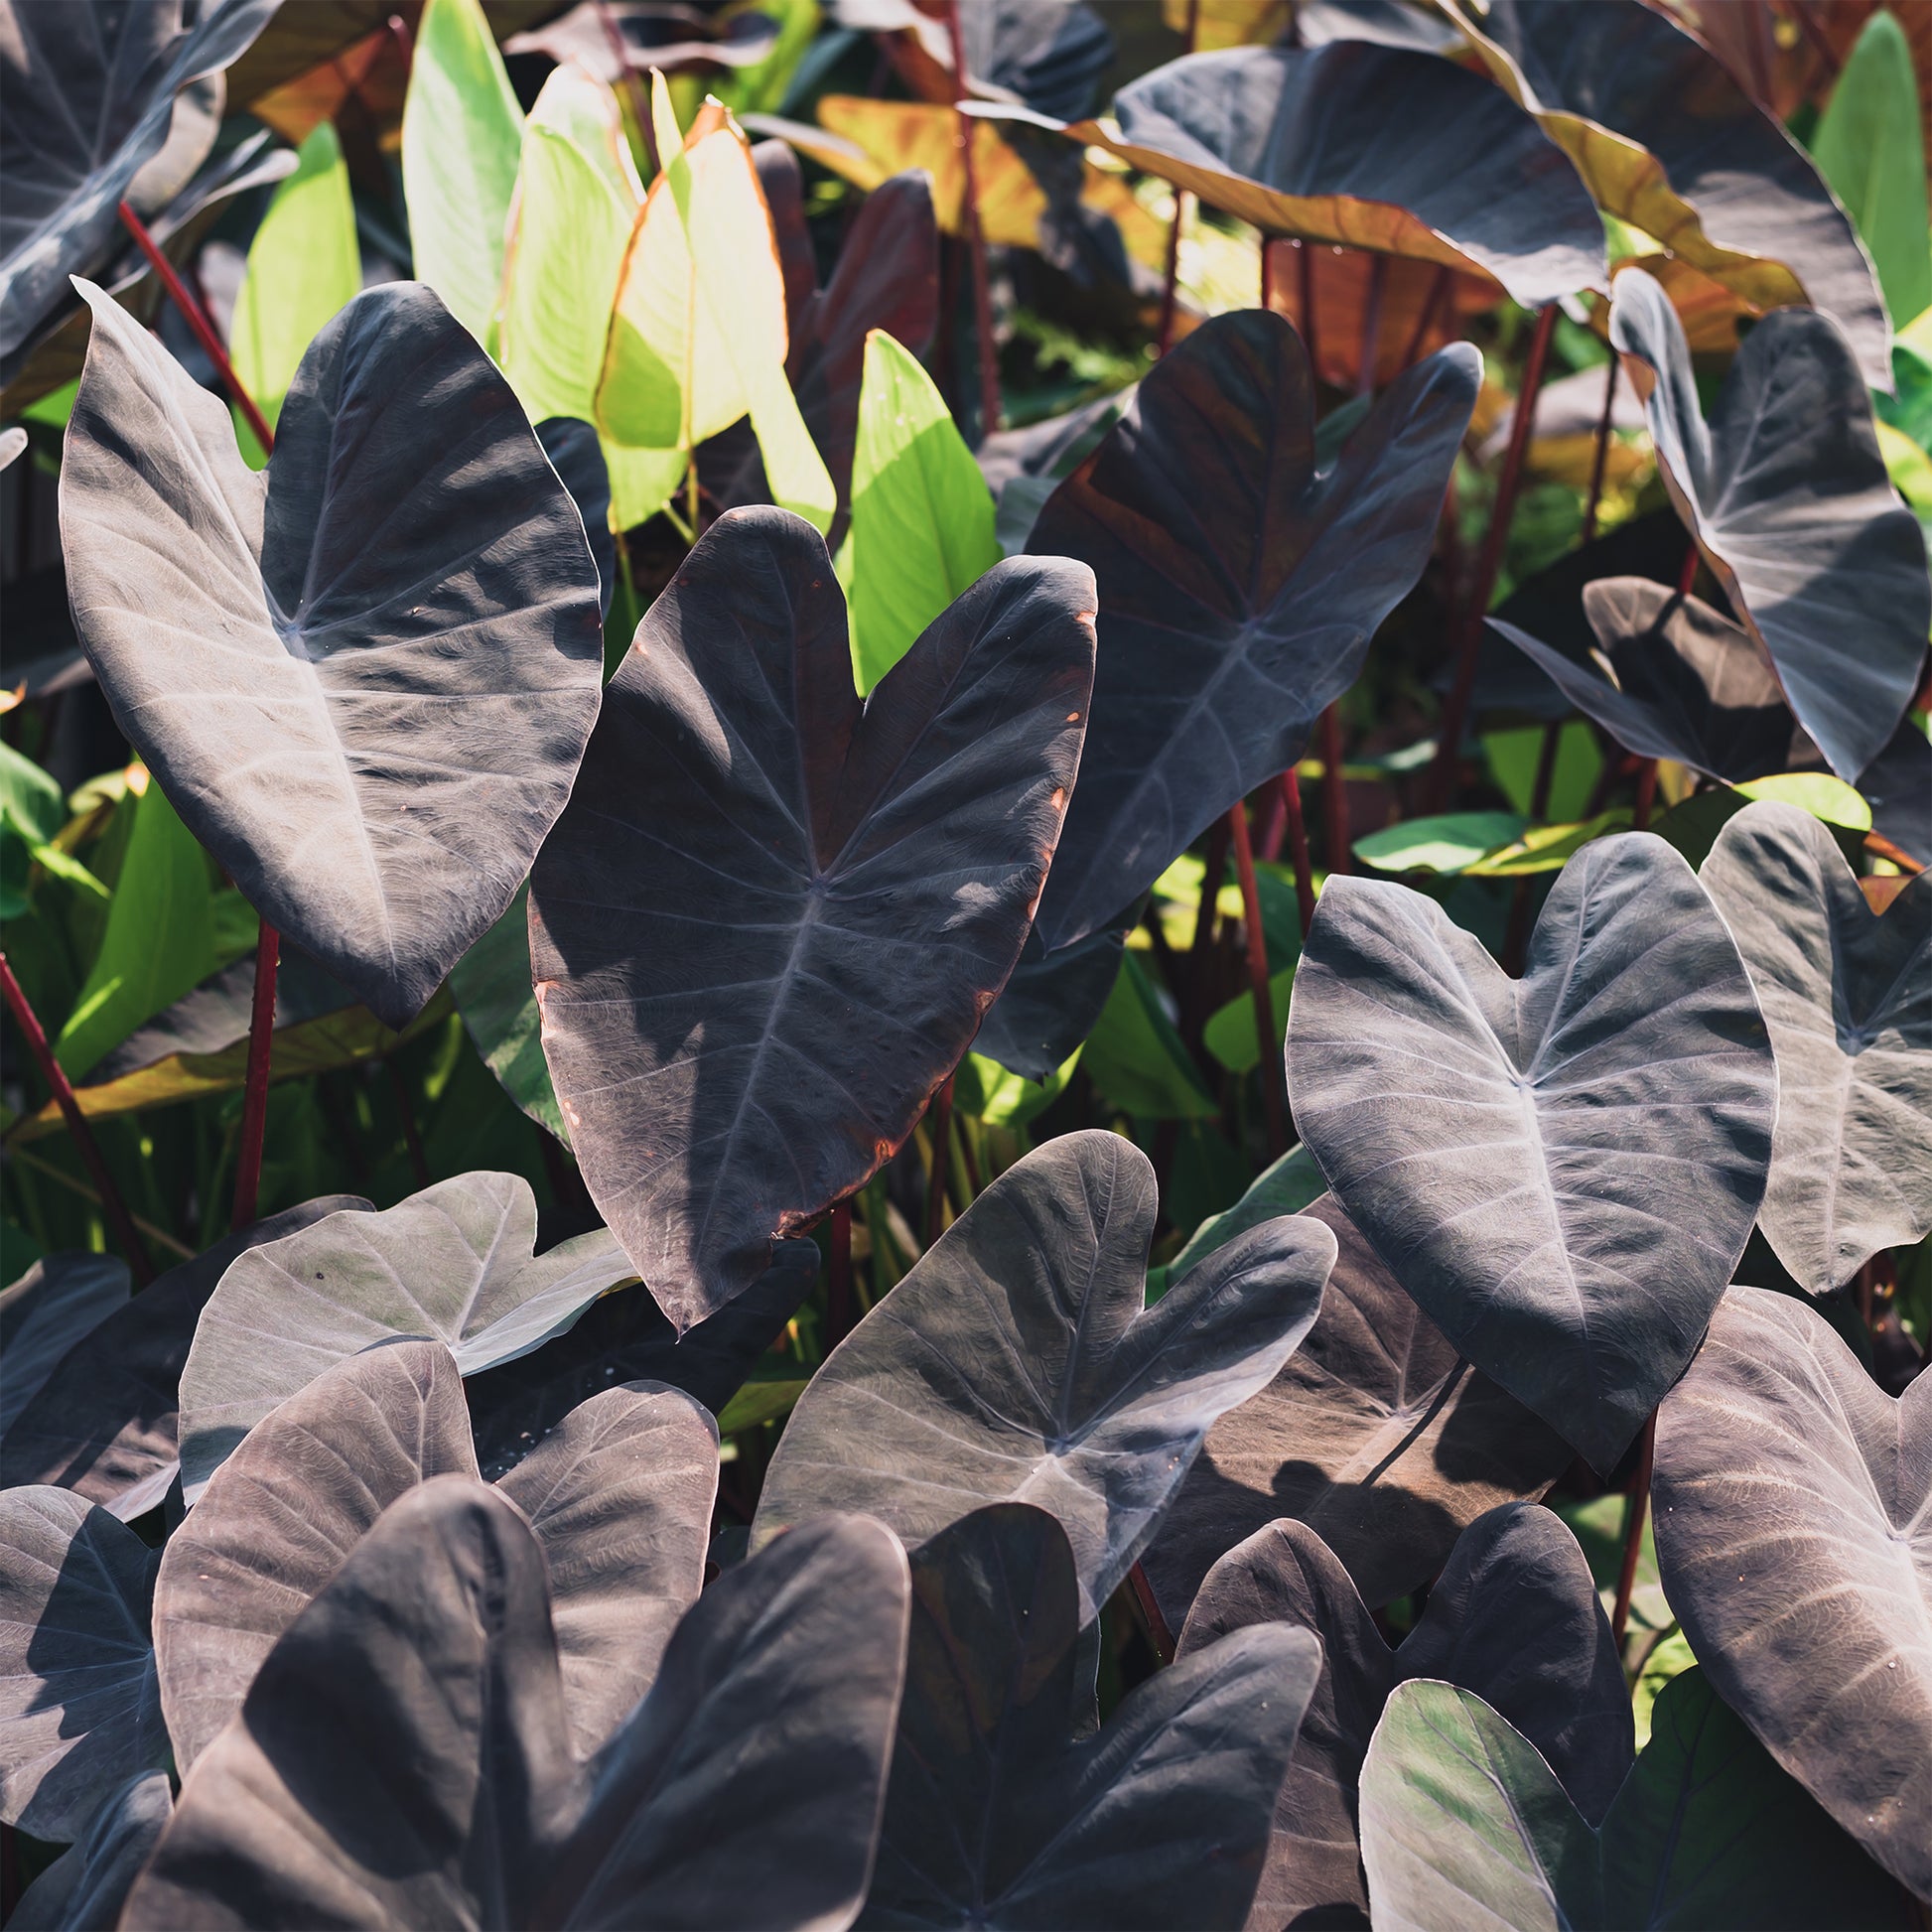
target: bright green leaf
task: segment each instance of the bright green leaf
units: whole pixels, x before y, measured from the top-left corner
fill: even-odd
[[[1932,245],[1928,245],[1928,207],[1918,94],[1908,39],[1892,12],[1881,8],[1868,19],[1839,77],[1813,143],[1814,160],[1853,220],[1873,261],[1888,310],[1896,326],[1910,322],[1932,304]]]
[[[278,189],[248,250],[247,271],[235,305],[230,345],[236,376],[273,428],[302,356],[315,337],[361,288],[360,260],[347,171],[333,123],[321,122],[300,146],[297,170]]]
[[[1652,1715],[1657,1699],[1666,1685],[1696,1664],[1696,1658],[1681,1629],[1674,1628],[1651,1646],[1638,1673],[1632,1692],[1636,1746],[1640,1751],[1650,1739]]]
[[[520,890],[504,914],[475,943],[449,975],[450,990],[477,1050],[517,1107],[568,1147],[569,1138],[542,1051],[539,1013],[532,984],[527,928],[527,887]]]
[[[137,1028],[214,972],[216,961],[208,866],[202,848],[180,820],[158,784],[149,781],[139,799],[97,954],[70,1015],[55,1043],[56,1055],[70,1076],[77,1078]]]
[[[1219,1064],[1240,1075],[1255,1069],[1262,1061],[1252,989],[1219,1008],[1207,1021],[1203,1030],[1203,1043]],[[1271,975],[1270,994],[1274,1035],[1273,1050],[1279,1055],[1285,1037],[1288,1008],[1295,975],[1293,968]]]
[[[1513,813],[1491,811],[1447,814],[1410,820],[1355,840],[1353,852],[1367,864],[1379,870],[1399,873],[1421,869],[1447,875],[1460,873],[1489,853],[1521,837],[1528,829],[1528,820]]]
[[[1561,727],[1546,811],[1549,820],[1565,823],[1582,817],[1595,790],[1603,765],[1602,754],[1591,726],[1582,719],[1571,719]],[[1485,734],[1481,742],[1491,774],[1513,810],[1530,819],[1545,736],[1544,728],[1535,726]]]
[[[503,278],[505,235],[522,153],[523,118],[480,0],[428,0],[418,24],[403,118],[401,163],[416,277],[432,286],[459,321],[488,347]]]
[[[727,69],[716,83],[720,97],[737,114],[781,112],[788,88],[801,59],[817,33],[822,15],[817,0],[762,0],[758,11],[777,18],[780,31],[768,54],[762,60],[736,70]]]
[[[33,760],[0,740],[0,806],[8,809],[21,833],[37,842],[52,839],[67,820],[66,803],[58,782]]]
[[[1025,1125],[1046,1109],[1063,1091],[1082,1053],[1079,1047],[1042,1082],[1035,1082],[985,1056],[969,1052],[954,1075],[954,1104],[958,1110],[989,1125],[1012,1127]]]
[[[1632,812],[1619,806],[1582,823],[1539,826],[1526,831],[1523,836],[1490,852],[1464,870],[1469,877],[1516,877],[1559,871],[1587,842],[1608,833],[1628,829],[1632,821]]]
[[[992,496],[934,382],[917,360],[886,332],[874,329],[867,337],[852,484],[852,649],[858,689],[868,694],[940,613],[1001,558]]]
[[[1746,799],[1766,799],[1787,803],[1807,811],[1825,823],[1860,832],[1870,831],[1872,823],[1870,804],[1852,786],[1824,771],[1778,774],[1741,783],[1734,788]]]
[[[1183,1042],[1161,1007],[1158,991],[1131,950],[1107,1003],[1086,1043],[1084,1063],[1096,1089],[1117,1109],[1140,1118],[1210,1119],[1218,1113],[1217,1105],[1194,1066]]]

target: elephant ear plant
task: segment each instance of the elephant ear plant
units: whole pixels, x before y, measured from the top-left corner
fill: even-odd
[[[1903,9],[1549,0],[1167,6],[1189,51],[1155,68],[1129,10],[1072,0],[680,7],[544,0],[0,0],[0,482],[7,671],[0,699],[0,1924],[27,1932],[981,1928],[986,1932],[1905,1931],[1932,1906],[1932,315],[1927,237],[1923,50]]]

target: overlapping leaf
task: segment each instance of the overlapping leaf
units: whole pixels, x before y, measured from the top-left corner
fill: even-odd
[[[203,1755],[127,1907],[132,1923],[304,1928],[330,1921],[402,1929],[437,1923],[800,1927],[849,1922],[866,1890],[903,1666],[908,1591],[904,1556],[879,1525],[844,1519],[803,1527],[766,1556],[724,1575],[677,1628],[656,1687],[594,1760],[577,1759],[568,1734],[542,1549],[521,1513],[496,1491],[455,1475],[417,1486],[390,1508],[267,1657],[242,1710]]]
[[[327,1196],[274,1216],[226,1237],[195,1260],[168,1271],[71,1346],[0,1440],[0,1478],[7,1485],[58,1484],[129,1521],[159,1504],[179,1469],[179,1382],[204,1309],[230,1263],[254,1244],[274,1242],[342,1209],[368,1209],[369,1203],[353,1196]]]
[[[862,1926],[1141,1926],[1241,1927],[1253,1896],[1273,1801],[1322,1661],[1310,1632],[1277,1624],[1240,1632],[1160,1673],[1129,1696],[1098,1734],[1075,1743],[1068,1735],[1078,1693],[1081,1593],[1065,1532],[1049,1514],[1018,1502],[978,1509],[927,1542],[912,1558],[912,1613],[906,1675],[877,1869]]]
[[[1537,1744],[1590,1822],[1600,1821],[1632,1764],[1630,1696],[1593,1580],[1575,1538],[1555,1515],[1519,1502],[1480,1515],[1457,1540],[1416,1625],[1392,1650],[1335,1555],[1306,1523],[1272,1523],[1231,1550],[1210,1572],[1182,1629],[1176,1657],[1186,1658],[1242,1629],[1279,1623],[1305,1627],[1320,1638],[1321,1667],[1278,1802],[1256,1912],[1276,1925],[1369,1906],[1357,1843],[1357,1787],[1372,1735],[1393,1691],[1413,1678],[1441,1679],[1481,1696]]]
[[[1031,1502],[1056,1515],[1071,1541],[1087,1622],[1144,1549],[1214,1418],[1263,1387],[1310,1329],[1334,1253],[1333,1236],[1313,1222],[1289,1216],[1266,1223],[1210,1255],[1143,1312],[1147,1250],[1157,1209],[1152,1166],[1126,1140],[1089,1131],[1048,1142],[995,1180],[827,1360],[796,1407],[768,1470],[753,1535],[758,1545],[826,1508],[855,1508],[880,1517],[915,1546],[982,1503]]]
[[[1216,1421],[1144,1564],[1168,1624],[1177,1630],[1216,1560],[1278,1518],[1294,1517],[1324,1539],[1368,1604],[1378,1607],[1433,1578],[1465,1526],[1500,1504],[1541,1494],[1571,1460],[1572,1450],[1556,1431],[1464,1359],[1401,1287],[1331,1195],[1300,1210],[1331,1230],[1339,1251],[1315,1324],[1270,1384]]]
[[[1339,1201],[1406,1290],[1457,1349],[1606,1471],[1689,1360],[1742,1250],[1764,1191],[1777,1099],[1776,1066],[1750,982],[1724,921],[1681,857],[1653,835],[1629,834],[1593,841],[1566,866],[1546,900],[1518,983],[1431,900],[1387,882],[1332,878],[1322,893],[1295,986],[1286,1054],[1298,1125]]]
[[[1932,880],[1912,878],[1879,918],[1871,909],[1830,832],[1814,816],[1791,805],[1767,801],[1749,804],[1722,830],[1699,875],[1726,920],[1751,973],[1777,1059],[1780,1095],[1770,1176],[1758,1223],[1788,1272],[1814,1295],[1840,1287],[1879,1249],[1911,1245],[1932,1231]]]
[[[1924,540],[1914,515],[1896,498],[1879,454],[1863,375],[1832,320],[1794,308],[1769,314],[1749,333],[1707,421],[1701,412],[1683,329],[1659,285],[1641,270],[1625,270],[1616,280],[1610,337],[1646,399],[1651,436],[1674,502],[1739,616],[1764,647],[1793,710],[1839,775],[1852,782],[1886,744],[1917,688],[1932,611]]]
[[[1597,642],[1587,658],[1543,641],[1511,623],[1492,618],[1489,625],[1544,670],[1570,700],[1627,750],[1643,757],[1673,759],[1711,776],[1736,783],[1781,771],[1790,763],[1796,725],[1775,676],[1746,632],[1701,600],[1637,578],[1610,577],[1586,584],[1582,604]]]
[[[115,248],[118,202],[127,198],[142,215],[157,213],[188,184],[216,141],[223,93],[217,75],[249,46],[275,12],[280,0],[231,0],[185,24],[180,0],[108,10],[90,5],[11,7],[0,62],[8,103],[0,165],[9,186],[0,226],[0,353],[12,354],[69,295],[69,277],[95,273]]]
[[[1664,1587],[1712,1683],[1774,1756],[1876,1861],[1921,1898],[1932,1899],[1932,1785],[1922,1776],[1932,1745],[1932,1381],[1921,1375],[1897,1402],[1882,1392],[1822,1317],[1791,1296],[1733,1286],[1715,1314],[1705,1347],[1659,1411],[1654,1488],[1658,1558]]]
[[[1374,1921],[1429,1932],[1459,1932],[1474,1921],[1519,1932],[1559,1925],[1585,1932],[1674,1927],[1711,1932],[1799,1931],[1826,1924],[1889,1927],[1910,1923],[1897,1892],[1762,1751],[1695,1668],[1666,1684],[1653,1709],[1652,1736],[1598,1828],[1593,1830],[1536,1747],[1472,1691],[1426,1678],[1396,1689],[1371,1745],[1361,1783],[1362,1842]]]
[[[113,304],[93,291],[94,334],[62,467],[62,528],[76,627],[118,719],[188,823],[257,907],[395,1028],[415,1017],[451,965],[507,905],[566,796],[597,710],[602,652],[594,571],[577,513],[505,384],[468,334],[421,284],[367,290],[326,329],[303,358],[265,477],[242,463],[224,410]]]
[[[167,1771],[159,1769],[142,1772],[101,1802],[81,1837],[40,1873],[20,1897],[8,1923],[19,1932],[87,1932],[117,1924],[125,1897],[173,1812],[172,1786]]]
[[[1852,343],[1865,382],[1890,390],[1887,320],[1872,269],[1846,215],[1804,153],[1710,52],[1666,14],[1633,0],[1598,0],[1583,11],[1562,0],[1493,0],[1481,10],[1446,4],[1497,82],[1533,113],[1576,165],[1600,207],[1656,241],[1687,267],[1731,291],[1757,313],[1807,301],[1836,319]]]
[[[157,1559],[140,1538],[100,1507],[66,1489],[32,1485],[0,1492],[0,1820],[57,1843],[77,1838],[99,1803],[136,1773],[166,1764],[168,1749],[148,1629]]]
[[[532,876],[532,955],[550,1070],[589,1188],[660,1303],[681,1329],[715,1311],[765,1270],[772,1238],[798,1230],[869,1177],[910,1131],[928,1097],[957,1061],[1018,955],[1060,826],[1083,740],[1093,658],[1091,576],[1067,561],[1000,563],[931,626],[862,704],[854,690],[843,603],[821,537],[781,509],[740,509],[712,526],[647,617],[618,675],[571,802]]]
[[[229,1266],[202,1313],[181,1379],[181,1451],[185,1492],[191,1501],[253,1426],[333,1364],[393,1336],[420,1336],[444,1342],[466,1375],[512,1359],[568,1328],[587,1305],[635,1273],[614,1234],[603,1227],[535,1255],[536,1204],[528,1183],[516,1174],[478,1173],[437,1183],[383,1213],[349,1209],[250,1250]]]
[[[1281,318],[1253,310],[1207,322],[1150,372],[1119,424],[1050,498],[1028,540],[1033,555],[1073,555],[1091,566],[1099,583],[1101,650],[1080,782],[1036,924],[1050,950],[1111,923],[1206,826],[1255,786],[1296,760],[1319,712],[1353,681],[1376,626],[1419,577],[1477,387],[1478,361],[1464,345],[1425,360],[1389,389],[1328,474],[1315,475],[1311,379],[1301,342]]]
[[[83,1251],[61,1251],[35,1262],[21,1278],[0,1292],[0,1439],[69,1350],[128,1300],[131,1285],[127,1264],[117,1257]]]
[[[1187,56],[1130,83],[1115,98],[1119,135],[1092,121],[1077,122],[1064,131],[1268,231],[1401,255],[1492,278],[1516,301],[1531,306],[1604,282],[1601,224],[1578,173],[1521,108],[1476,75],[1427,53],[1350,39],[1311,48],[1242,48]]]

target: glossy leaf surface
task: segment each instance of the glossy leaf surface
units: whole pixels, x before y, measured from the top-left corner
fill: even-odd
[[[71,1346],[0,1441],[0,1477],[7,1484],[58,1484],[129,1521],[159,1503],[179,1469],[179,1383],[202,1312],[229,1264],[252,1244],[276,1241],[343,1208],[367,1209],[368,1203],[352,1196],[326,1196],[229,1235],[195,1260],[168,1271]]]
[[[505,907],[566,796],[597,710],[602,650],[595,578],[579,517],[504,382],[465,331],[421,284],[365,291],[315,341],[298,372],[265,477],[242,464],[224,410],[109,300],[93,292],[94,332],[61,473],[63,534],[77,629],[120,722],[188,823],[257,908],[396,1028],[415,1017],[451,965]]]
[[[1013,559],[996,567],[927,630],[862,705],[854,690],[844,608],[821,537],[783,510],[739,509],[712,526],[651,611],[609,690],[603,719],[571,802],[532,877],[532,954],[550,1069],[590,1190],[679,1329],[714,1312],[764,1271],[772,1238],[797,1231],[870,1176],[911,1130],[928,1097],[957,1061],[1016,959],[1056,841],[1084,735],[1093,654],[1091,577],[1076,564]]]
[[[181,1382],[183,1482],[190,1502],[252,1427],[332,1364],[394,1336],[419,1336],[444,1342],[466,1374],[509,1360],[568,1328],[588,1304],[634,1273],[614,1235],[601,1228],[535,1255],[536,1207],[531,1188],[519,1175],[483,1173],[442,1181],[381,1213],[346,1210],[247,1253],[228,1268],[201,1317]],[[272,1352],[259,1344],[264,1332],[278,1338]]]
[[[570,1750],[541,1546],[519,1511],[496,1491],[457,1476],[420,1485],[391,1508],[270,1653],[242,1709],[201,1760],[127,1910],[134,1921],[187,1926],[308,1927],[329,1921],[401,1928],[448,1922],[804,1927],[849,1921],[864,1893],[902,1670],[906,1607],[905,1559],[880,1526],[845,1519],[803,1528],[767,1557],[724,1576],[678,1628],[657,1687],[599,1757],[583,1763]]]
[[[1302,1218],[1275,1219],[1213,1253],[1144,1312],[1145,1262],[1156,1211],[1153,1168],[1130,1142],[1091,1131],[1050,1141],[992,1183],[826,1361],[795,1409],[767,1472],[753,1538],[757,1546],[824,1508],[855,1508],[880,1517],[915,1547],[981,1503],[1032,1502],[1057,1517],[1072,1543],[1085,1623],[1143,1551],[1214,1418],[1262,1387],[1309,1331],[1335,1249],[1327,1230]]]
[[[1829,830],[1810,814],[1787,803],[1752,802],[1726,823],[1699,874],[1734,936],[1752,977],[1777,1058],[1780,1096],[1770,1178],[1758,1223],[1786,1268],[1806,1291],[1821,1295],[1843,1285],[1879,1249],[1910,1246],[1932,1230],[1932,880],[1911,878],[1880,917],[1873,912]]]
[[[1181,1632],[1177,1656],[1188,1657],[1239,1630],[1277,1622],[1308,1628],[1320,1639],[1322,1665],[1280,1796],[1256,1911],[1278,1924],[1369,1905],[1356,1839],[1357,1788],[1372,1735],[1392,1691],[1413,1678],[1441,1679],[1480,1695],[1535,1741],[1590,1820],[1603,1818],[1634,1757],[1628,1689],[1590,1572],[1573,1534],[1548,1510],[1516,1502],[1485,1513],[1458,1538],[1415,1627],[1392,1649],[1335,1556],[1306,1523],[1274,1522],[1231,1550],[1211,1571]]]
[[[1549,644],[1510,623],[1491,619],[1490,626],[1544,670],[1570,700],[1629,751],[1641,757],[1674,759],[1705,774],[1734,783],[1782,771],[1789,762],[1796,726],[1780,685],[1747,633],[1704,602],[1642,579],[1612,577],[1586,584],[1582,602],[1596,643],[1587,656]]]
[[[166,1763],[168,1746],[147,1631],[156,1559],[140,1538],[104,1510],[68,1490],[29,1485],[0,1493],[0,1820],[57,1843],[78,1837],[96,1806],[132,1775]]]
[[[1115,1927],[1241,1927],[1268,1835],[1270,1806],[1321,1664],[1318,1646],[1305,1629],[1247,1630],[1158,1674],[1125,1701],[1098,1734],[1076,1743],[1068,1735],[1078,1682],[1081,1594],[1065,1533],[1048,1513],[1011,1502],[966,1515],[914,1553],[906,1680],[876,1874],[862,1926]]]
[[[1205,1576],[1225,1553],[1282,1517],[1299,1518],[1331,1549],[1368,1604],[1377,1608],[1434,1577],[1466,1525],[1500,1505],[1540,1494],[1566,1467],[1573,1453],[1558,1432],[1464,1359],[1400,1286],[1331,1195],[1298,1210],[1331,1229],[1338,1253],[1315,1324],[1271,1383],[1215,1422],[1144,1563],[1169,1626],[1178,1630]]]
[[[1429,358],[1392,385],[1329,473],[1316,476],[1311,376],[1301,342],[1281,318],[1254,310],[1206,322],[1149,373],[1118,425],[1050,498],[1028,540],[1033,555],[1071,555],[1090,565],[1099,584],[1100,655],[1080,783],[1036,923],[1050,950],[1112,922],[1206,826],[1257,785],[1296,760],[1320,710],[1355,679],[1372,633],[1422,572],[1453,459],[1474,402],[1478,363],[1461,345]]]
[[[1914,515],[1897,500],[1879,454],[1863,372],[1833,321],[1806,310],[1778,311],[1751,330],[1707,420],[1700,411],[1684,331],[1659,285],[1638,269],[1617,276],[1610,337],[1646,400],[1651,437],[1677,509],[1740,616],[1765,648],[1795,714],[1841,776],[1852,782],[1886,744],[1916,689],[1932,613],[1925,544]]]
[[[1563,871],[1545,902],[1517,982],[1432,901],[1387,882],[1332,878],[1322,893],[1298,976],[1288,1035],[1288,1073],[1299,1125],[1337,1198],[1400,1282],[1455,1347],[1606,1471],[1689,1360],[1746,1241],[1764,1190],[1777,1098],[1776,1067],[1750,982],[1723,920],[1682,858],[1651,834],[1626,834],[1589,843]]]
[[[1887,1869],[1922,1898],[1932,1898],[1932,1788],[1920,1773],[1932,1750],[1932,1379],[1917,1378],[1898,1402],[1884,1394],[1822,1317],[1791,1297],[1740,1285],[1726,1294],[1696,1362],[1660,1409],[1654,1486],[1659,1567],[1664,1587],[1711,1682],[1784,1767]]]

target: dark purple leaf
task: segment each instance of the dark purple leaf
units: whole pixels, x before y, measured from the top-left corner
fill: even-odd
[[[130,1297],[128,1265],[117,1257],[83,1251],[63,1251],[46,1256],[0,1294],[0,1438],[4,1435],[64,1356]]]

